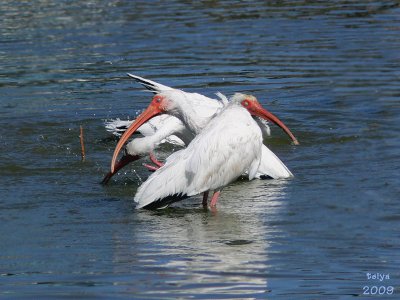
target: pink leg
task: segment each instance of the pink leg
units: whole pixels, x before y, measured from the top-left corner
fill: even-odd
[[[215,191],[213,195],[210,203],[210,207],[213,208],[215,207],[218,200],[219,194],[220,196],[220,191]]]
[[[147,168],[149,169],[147,170],[154,171],[155,171],[159,169],[158,165],[157,167],[147,164],[143,163],[142,165],[146,167]]]
[[[157,160],[157,159],[152,151],[149,154],[150,158],[153,163],[159,167],[162,167],[164,164]]]
[[[203,199],[202,204],[204,208],[207,208],[208,202],[207,203],[208,199],[209,191],[207,191],[203,193]]]

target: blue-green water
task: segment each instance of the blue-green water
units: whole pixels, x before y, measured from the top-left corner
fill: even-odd
[[[328,2],[286,1],[267,2],[205,1],[193,3],[186,1],[5,1],[1,3],[0,34],[0,297],[9,298],[33,297],[42,298],[233,299],[308,299],[364,297],[365,287],[394,287],[392,299],[400,296],[400,152],[399,130],[400,126],[400,5],[398,1],[332,1]],[[133,205],[133,197],[138,186],[149,174],[138,161],[106,186],[98,184],[108,169],[116,141],[103,128],[103,119],[133,117],[150,101],[150,96],[126,76],[127,71],[171,86],[212,96],[217,91],[230,95],[236,91],[255,94],[262,104],[281,118],[299,138],[301,146],[293,146],[275,126],[267,143],[295,174],[292,180],[239,181],[223,190],[216,215],[200,208],[201,197],[194,197],[162,212],[136,211]],[[84,127],[87,158],[80,162],[79,125]],[[367,273],[388,274],[390,279],[381,280],[367,278]],[[162,158],[170,149],[161,148],[157,153]]]

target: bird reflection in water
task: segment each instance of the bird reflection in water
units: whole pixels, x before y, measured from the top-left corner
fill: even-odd
[[[131,210],[128,218],[132,223],[131,232],[115,232],[115,241],[114,258],[116,273],[126,273],[134,269],[135,282],[120,282],[115,285],[122,285],[132,293],[160,296],[166,291],[174,293],[179,297],[196,293],[207,294],[210,298],[221,296],[225,297],[241,294],[245,297],[259,296],[268,290],[267,274],[270,242],[270,237],[279,235],[276,229],[268,228],[265,223],[278,217],[285,209],[285,186],[288,180],[257,180],[255,181],[238,181],[224,189],[224,193],[220,200],[221,209],[216,213],[202,210],[197,196],[178,203],[173,207],[159,211]]]

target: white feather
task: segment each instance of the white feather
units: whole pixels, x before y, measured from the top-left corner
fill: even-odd
[[[269,148],[262,144],[261,162],[257,171],[256,178],[260,178],[264,175],[267,175],[275,179],[282,178],[286,178],[293,177],[293,174],[291,172],[284,164]]]
[[[229,101],[227,97],[223,94],[219,92],[216,93],[216,94],[220,99],[224,106],[228,105]]]
[[[178,103],[179,109],[170,112],[173,116],[166,115],[153,118],[152,120],[142,125],[138,130],[149,139],[134,140],[131,146],[127,145],[129,151],[144,151],[147,149],[152,149],[157,145],[164,142],[172,142],[181,145],[187,145],[193,137],[201,131],[210,121],[213,116],[219,113],[224,106],[228,105],[228,100],[223,94],[219,93],[215,94],[222,100],[220,101],[195,93],[187,93],[181,90],[175,89],[141,77],[128,73],[129,76],[144,86],[152,92],[162,94],[172,99]],[[265,175],[275,178],[285,178],[293,176],[289,170],[275,154],[264,145],[262,148],[262,161],[259,169],[254,175],[259,178]],[[156,125],[157,119],[163,120],[163,118],[174,118],[174,116],[181,119],[181,125],[176,125],[175,130],[169,129],[164,129],[157,136],[156,132],[165,125]],[[270,135],[270,129],[267,122],[258,118],[255,118],[264,136]],[[237,92],[230,100],[239,104],[244,95]],[[116,125],[108,124],[107,130],[116,132]],[[181,127],[183,122],[185,129]],[[171,136],[165,136],[169,132]],[[249,94],[245,97],[252,97]],[[144,145],[140,147],[139,143]]]
[[[211,121],[204,129],[189,145],[186,149],[181,150],[168,159],[165,165],[151,175],[146,182],[141,185],[134,199],[138,203],[137,208],[141,208],[161,199],[174,195],[184,195],[191,196],[206,191],[220,189],[234,180],[245,172],[249,172],[251,180],[253,178],[260,163],[262,138],[261,131],[251,116],[242,106],[230,105]]]

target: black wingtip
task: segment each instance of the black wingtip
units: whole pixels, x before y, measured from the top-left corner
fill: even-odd
[[[157,87],[153,84],[150,82],[144,79],[129,73],[127,73],[128,76],[134,79],[134,80],[142,85],[147,89],[155,93],[159,92],[158,91]]]
[[[177,194],[170,196],[169,196],[159,200],[157,200],[141,208],[151,210],[155,210],[165,208],[169,206],[171,204],[185,199],[189,197],[189,196],[185,195]]]

